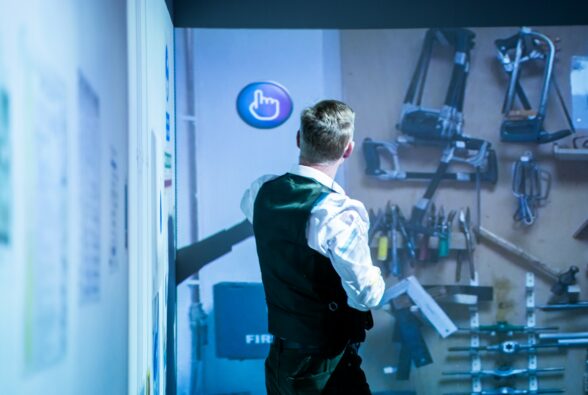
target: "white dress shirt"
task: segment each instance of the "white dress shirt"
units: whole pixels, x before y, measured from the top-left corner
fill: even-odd
[[[323,172],[307,166],[295,165],[289,173],[313,179],[336,192],[327,195],[314,206],[307,224],[306,234],[309,247],[323,255],[329,258],[335,270],[341,278],[343,287],[348,297],[348,304],[353,308],[364,311],[378,307],[385,289],[385,284],[379,268],[373,265],[368,242],[369,219],[366,208],[360,201],[349,198],[340,185]],[[255,199],[259,190],[264,183],[278,177],[275,175],[265,175],[254,181],[249,189],[245,191],[241,201],[241,209],[251,223],[252,222]]]

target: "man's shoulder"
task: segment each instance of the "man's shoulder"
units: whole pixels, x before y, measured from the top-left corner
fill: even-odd
[[[263,185],[272,180],[277,178],[277,175],[270,174],[266,174],[256,179],[250,184],[249,188],[245,190],[241,199],[240,206],[242,211],[251,223],[253,219],[254,204],[256,200],[258,194]]]
[[[356,199],[350,197],[345,194],[339,193],[333,191],[324,194],[315,206],[315,209],[327,209],[334,212],[339,211],[357,211],[362,217],[367,215],[367,211],[364,204],[360,201]]]
[[[312,190],[321,193],[330,193],[335,191],[314,178],[289,172],[280,175],[269,179],[263,179],[263,184],[259,187],[280,188],[284,188],[288,190]]]
[[[283,175],[267,174],[259,177],[252,182],[251,185],[250,189],[257,189],[257,190],[267,183],[275,180],[281,177],[283,177]]]

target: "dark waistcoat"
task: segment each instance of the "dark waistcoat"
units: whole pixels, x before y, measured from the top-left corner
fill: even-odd
[[[341,279],[335,271],[329,259],[308,247],[306,230],[311,211],[317,202],[333,191],[313,179],[287,173],[266,183],[261,187],[254,204],[254,213],[253,224],[257,249],[268,309],[268,320],[269,332],[275,336],[305,344],[322,346],[330,350],[339,350],[349,341],[356,342],[365,340],[365,330],[372,327],[371,313],[362,312],[348,306],[346,294],[341,284]]]

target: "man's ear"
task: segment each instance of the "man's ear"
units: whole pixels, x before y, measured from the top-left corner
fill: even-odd
[[[354,143],[353,139],[352,141],[350,141],[345,149],[345,150],[342,157],[343,159],[347,159],[353,152],[355,143]]]
[[[299,149],[300,147],[300,130],[298,130],[296,136],[296,144]]]

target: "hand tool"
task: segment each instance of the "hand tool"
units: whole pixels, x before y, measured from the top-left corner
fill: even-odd
[[[396,211],[398,220],[398,229],[403,238],[406,249],[409,264],[414,268],[414,263],[416,259],[416,248],[414,242],[414,234],[410,233],[407,227],[407,222],[404,216],[398,208]]]
[[[493,370],[467,371],[450,371],[442,372],[442,375],[451,376],[475,376],[482,377],[505,378],[526,375],[524,376],[535,375],[546,373],[551,373],[564,372],[564,368],[555,367],[538,369],[519,368],[518,369],[506,367],[504,368],[500,368]]]
[[[580,341],[566,340],[562,340],[555,343],[548,343],[526,344],[511,340],[502,342],[498,344],[474,346],[467,346],[449,347],[448,350],[453,352],[466,351],[474,352],[479,351],[496,352],[509,355],[521,352],[533,352],[540,348],[557,348],[586,347],[588,344],[588,339],[580,339]]]
[[[442,175],[446,173],[452,158],[454,157],[456,148],[463,146],[463,141],[459,144],[453,144],[460,142],[454,141],[448,144],[444,150],[436,172],[432,179],[430,181],[423,195],[412,208],[410,219],[408,224],[411,234],[423,234],[423,220],[434,195],[442,179]],[[480,152],[488,149],[489,144],[486,142],[479,141],[481,145]],[[480,158],[476,159],[477,163],[481,160]]]
[[[390,262],[384,269],[389,269],[392,274],[396,277],[400,277],[402,272],[398,254],[398,206],[393,206],[388,202],[383,213],[380,209],[376,215],[370,209],[371,225],[368,238],[372,246],[371,240],[378,234],[376,259],[381,262]]]
[[[392,212],[391,251],[391,271],[394,276],[398,278],[402,277],[402,267],[398,253],[399,242],[398,241],[398,232],[397,230],[399,226],[399,208],[396,204],[392,208]]]
[[[434,203],[432,203],[429,209],[429,214],[427,218],[427,225],[426,223],[427,232],[423,233],[419,243],[419,254],[418,258],[420,262],[425,262],[429,260],[429,245],[430,235],[436,233],[436,225],[437,221],[436,212],[436,207]],[[442,206],[440,210],[443,210]]]
[[[505,334],[510,336],[516,333],[522,333],[526,334],[533,333],[539,333],[541,332],[558,330],[558,327],[532,327],[521,325],[513,325],[505,321],[499,321],[495,324],[491,325],[480,325],[477,329],[467,328],[459,328],[458,331],[460,332],[477,333],[487,333],[491,335],[501,334]]]
[[[473,246],[471,234],[471,226],[470,211],[469,206],[465,212],[461,209],[459,217],[460,228],[465,237],[466,245],[466,256],[468,261],[468,265],[470,273],[470,278],[475,281],[475,271],[473,255]]]
[[[588,301],[579,301],[572,303],[564,303],[550,304],[539,306],[537,307],[543,311],[553,311],[576,310],[588,310]]]
[[[470,67],[470,52],[474,45],[475,34],[470,30],[459,28],[453,29],[429,29],[426,33],[420,56],[404,100],[401,118],[397,128],[406,134],[417,136],[424,139],[448,139],[457,134],[462,134],[463,116],[462,114],[466,83]],[[440,110],[425,108],[421,106],[424,89],[432,53],[435,44],[453,47],[453,68],[444,104]]]
[[[457,211],[455,210],[451,210],[449,214],[448,213],[447,227],[448,239],[450,243],[451,240],[451,235],[453,223],[455,217],[457,213]],[[448,248],[451,248],[451,244],[449,243]]]
[[[429,216],[429,221],[427,225],[431,236],[437,236],[438,241],[439,243],[439,238],[442,224],[445,220],[445,213],[444,208],[442,205],[440,209],[437,213],[430,213],[433,214]],[[431,249],[429,252],[429,261],[434,262],[438,262],[440,257],[439,256],[438,248],[436,249]]]
[[[569,332],[567,333],[547,333],[539,334],[539,337],[538,335],[540,341],[544,340],[548,340],[569,339],[588,338],[588,332]]]
[[[553,153],[556,159],[570,161],[584,161],[588,160],[588,137],[587,133],[582,135],[576,135],[576,137],[572,138],[572,144],[571,146],[563,144],[554,143],[553,148]],[[585,97],[579,94],[572,96],[577,96],[577,102],[579,107],[579,103],[584,103],[580,99]],[[580,65],[576,67],[584,67],[584,63]]]
[[[423,222],[433,197],[441,181],[445,179],[480,183],[484,182],[497,183],[497,164],[496,155],[489,142],[468,137],[463,134],[463,108],[465,93],[465,86],[470,67],[470,52],[474,45],[475,34],[468,29],[429,29],[426,34],[419,60],[406,95],[397,129],[404,134],[392,142],[374,141],[366,138],[363,143],[363,150],[367,166],[365,174],[384,180],[424,179],[429,181],[426,191],[413,208],[407,226],[410,239],[414,242],[417,236],[427,232]],[[437,43],[453,47],[454,51],[452,73],[444,104],[440,110],[428,109],[421,106],[425,83],[433,47]],[[398,155],[398,147],[403,146],[433,146],[442,148],[441,158],[435,172],[406,172],[401,170]],[[460,162],[470,164],[476,169],[475,173],[469,172],[449,173],[449,167],[452,162]],[[389,172],[381,168],[379,156],[381,152],[391,155],[393,167]]]
[[[402,344],[400,354],[404,356],[404,363],[401,367],[399,364],[399,372],[397,372],[397,379],[399,375],[401,379],[408,378],[410,370],[410,361],[412,361],[417,368],[433,363],[431,355],[422,335],[420,327],[420,323],[411,312],[409,308],[397,309],[393,312],[395,318],[394,335],[394,339]]]
[[[458,329],[452,321],[425,290],[414,276],[409,276],[396,284],[388,288],[384,293],[380,305],[383,306],[400,296],[406,294],[410,297],[419,310],[440,335],[444,338],[455,332]]]
[[[384,262],[388,260],[389,240],[389,236],[394,229],[392,229],[392,210],[389,202],[388,202],[385,209],[382,223],[380,227],[381,233],[378,239],[377,258],[378,261]]]
[[[539,273],[553,282],[551,291],[555,297],[577,300],[577,293],[572,291],[573,287],[576,283],[575,275],[580,269],[576,266],[572,266],[565,272],[561,273],[553,269],[545,263],[516,245],[500,237],[483,227],[478,228],[478,236],[482,239],[491,243],[503,249],[520,258]]]
[[[551,174],[537,165],[531,152],[525,152],[513,165],[513,170],[512,191],[517,200],[517,209],[513,217],[514,220],[528,226],[532,225],[535,221],[537,214],[537,209],[543,205],[548,199],[551,185]]]
[[[462,171],[449,173],[448,169],[441,173],[426,171],[405,171],[401,165],[400,153],[411,151],[411,156],[414,156],[414,149],[421,147],[436,147],[447,151],[447,142],[429,141],[422,141],[409,136],[399,136],[393,141],[374,140],[370,138],[363,139],[362,149],[366,165],[365,174],[383,181],[390,181],[431,180],[438,176],[441,180],[475,183],[478,171],[474,172]],[[464,163],[479,170],[480,182],[495,185],[498,179],[497,160],[495,151],[487,141],[464,136],[457,136],[448,143],[459,149],[447,155],[447,162],[456,163]],[[382,168],[381,156],[390,159],[391,169]]]
[[[539,335],[539,341],[543,344],[552,344],[558,346],[578,347],[582,347],[588,345],[588,332],[569,332],[567,333],[545,333]]]
[[[518,33],[508,38],[495,40],[495,44],[498,50],[498,57],[505,71],[509,76],[509,82],[502,110],[504,117],[501,127],[500,136],[502,141],[509,142],[535,142],[541,144],[558,140],[575,132],[574,126],[553,73],[556,49],[554,43],[550,38],[527,27],[522,27]],[[532,108],[520,82],[523,65],[530,63],[536,63],[541,60],[544,65],[544,70],[541,93],[536,113]],[[555,89],[566,118],[569,128],[551,133],[544,130],[544,121],[547,108],[549,91],[552,84]],[[515,97],[518,97],[524,110],[513,110]]]
[[[370,221],[370,227],[368,233],[368,241],[370,245],[375,235],[378,231],[381,231],[384,225],[385,217],[380,208],[376,214],[373,209],[369,209],[368,213]]]
[[[477,392],[460,392],[444,393],[444,395],[528,395],[545,394],[549,394],[564,393],[564,390],[560,389],[540,389],[536,390],[520,389],[516,389],[509,387],[498,387],[500,388],[484,390]]]
[[[447,216],[447,218],[441,221],[440,220],[439,239],[438,254],[439,258],[443,258],[448,256],[450,248],[451,229],[454,218],[456,214],[456,210],[451,210]]]
[[[481,302],[488,302],[493,300],[493,288],[485,286],[448,285],[425,285],[424,288],[436,302],[442,304],[447,303],[465,305],[476,305]],[[397,297],[394,301],[394,305],[398,308],[410,307],[412,303],[410,299],[405,295]]]
[[[456,258],[456,265],[455,278],[455,282],[458,283],[461,281],[461,275],[463,263],[462,251],[460,249],[457,253]]]
[[[493,300],[493,288],[486,286],[454,285],[425,285],[424,287],[433,297],[438,303],[447,303],[471,305],[476,305],[482,302],[488,302]]]

